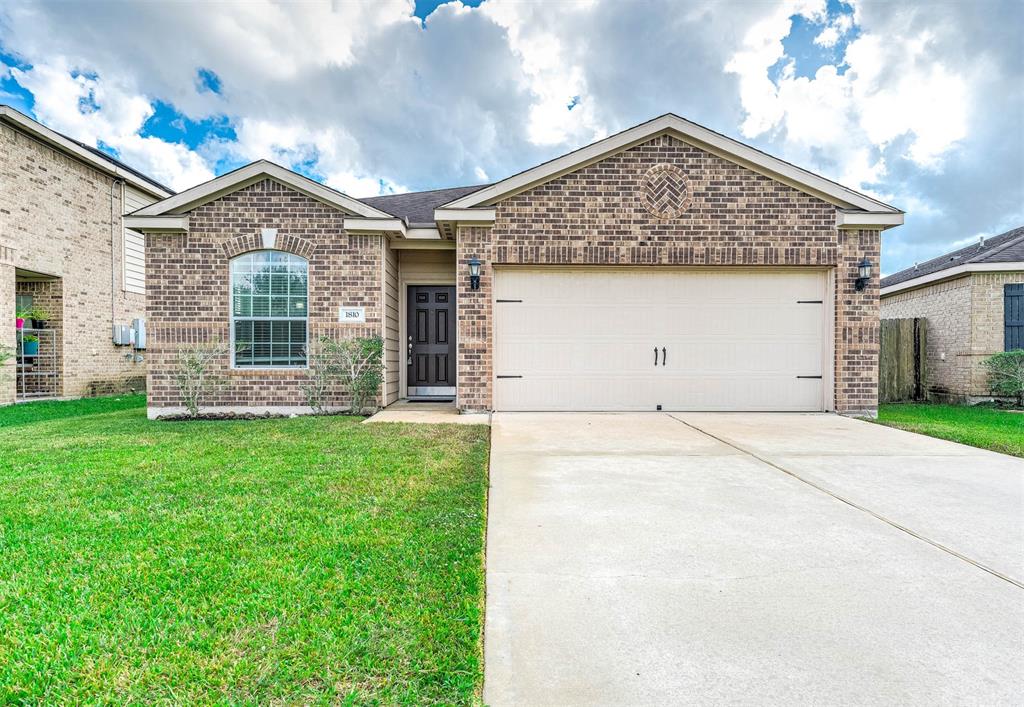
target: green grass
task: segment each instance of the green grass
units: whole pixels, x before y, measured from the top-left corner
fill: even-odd
[[[877,422],[897,428],[1008,454],[1024,457],[1024,413],[1017,413],[990,408],[931,404],[908,404],[880,405]]]
[[[146,420],[142,396],[34,404],[0,409],[0,702],[329,703],[479,703],[482,677],[483,548],[488,440],[486,427],[361,425],[357,418],[333,417],[246,421],[153,422]]]

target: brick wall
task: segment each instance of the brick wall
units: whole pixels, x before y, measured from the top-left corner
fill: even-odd
[[[147,235],[147,303],[149,314],[149,404],[152,412],[181,406],[181,401],[173,380],[177,352],[192,343],[229,342],[229,264],[232,257],[261,248],[261,229],[277,229],[276,248],[306,257],[309,262],[309,342],[325,335],[335,339],[380,335],[382,328],[382,249],[380,236],[348,235],[343,228],[344,213],[267,178],[192,210],[188,235]],[[215,372],[226,381],[207,405],[246,408],[305,406],[300,386],[307,372],[302,369],[231,369],[226,355],[217,363]],[[366,307],[366,324],[339,324],[339,307],[356,306]],[[336,406],[348,405],[347,397],[335,390],[327,403]]]
[[[874,415],[877,411],[878,397],[878,365],[880,345],[880,315],[878,265],[880,261],[880,232],[869,230],[842,230],[838,232],[839,254],[836,271],[835,316],[835,384],[836,410],[848,414]],[[855,280],[859,263],[865,255],[875,265],[873,277],[862,292],[855,291]]]
[[[971,311],[972,307],[971,278],[967,276],[953,280],[890,295],[881,301],[881,316],[886,319],[923,318],[927,320],[926,350],[926,389],[930,397],[941,399],[956,399],[969,395],[971,375]]]
[[[877,278],[862,294],[852,290],[857,263],[865,254],[877,264],[880,240],[878,231],[840,232],[835,225],[835,206],[668,136],[662,136],[496,203],[496,220],[492,229],[460,228],[458,236],[459,272],[465,272],[465,261],[474,254],[486,263],[480,293],[469,293],[462,277],[459,286],[459,404],[469,410],[491,406],[491,336],[490,287],[494,264],[667,265],[755,265],[836,266],[837,275],[835,343],[836,357],[835,406],[842,413],[871,413],[877,408],[878,303]],[[641,197],[642,181],[649,168],[659,164],[675,165],[686,175],[691,197],[685,210],[671,218],[657,218],[648,211]]]
[[[111,340],[112,322],[129,323],[134,318],[144,316],[144,297],[123,291],[120,187],[104,174],[5,125],[0,125],[0,237],[4,244],[15,249],[17,268],[61,278],[62,312],[52,312],[63,319],[63,396],[81,396],[99,388],[117,391],[144,373],[145,364],[130,362]],[[4,312],[3,326],[12,326],[13,305]]]
[[[956,400],[990,397],[983,360],[993,354],[1004,350],[1004,284],[1024,283],[1024,272],[1011,273],[975,273],[952,280],[893,294],[882,300],[882,318],[901,318],[920,317],[928,320],[927,345],[927,387],[931,398]]]
[[[457,406],[465,411],[482,411],[491,409],[492,369],[492,300],[494,269],[485,265],[481,273],[479,290],[471,291],[468,276],[456,277],[456,293],[458,324],[457,347]],[[489,266],[493,261],[491,246],[492,229],[481,227],[460,227],[457,238],[456,273],[468,273],[468,260],[475,256]]]
[[[15,366],[14,353],[16,345],[16,332],[13,325],[0,327],[0,351],[4,352],[10,357],[0,363],[0,405],[12,403],[15,399]],[[15,271],[14,262],[16,254],[13,248],[0,243],[0,311],[15,311]]]

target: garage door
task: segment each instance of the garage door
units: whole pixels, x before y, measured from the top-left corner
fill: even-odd
[[[819,411],[825,409],[826,307],[826,275],[823,271],[714,269],[692,270],[624,269],[533,269],[497,269],[495,285],[495,410],[662,410]]]

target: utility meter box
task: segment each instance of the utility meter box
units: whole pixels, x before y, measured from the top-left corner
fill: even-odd
[[[113,343],[117,346],[127,346],[131,345],[131,329],[126,325],[113,324]]]
[[[134,347],[138,350],[142,350],[146,349],[146,334],[145,319],[139,318],[133,320],[132,325],[132,330],[134,337]]]

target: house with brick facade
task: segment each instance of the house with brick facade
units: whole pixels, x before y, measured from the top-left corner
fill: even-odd
[[[1024,227],[1019,227],[992,238],[981,238],[978,242],[890,275],[881,280],[881,315],[883,319],[921,318],[927,320],[925,390],[930,397],[940,400],[975,401],[992,398],[983,361],[995,353],[1024,348]]]
[[[381,336],[385,343],[385,374],[379,404],[405,400],[453,400],[460,410],[781,410],[874,414],[877,404],[879,309],[877,270],[882,230],[902,224],[902,211],[670,113],[490,185],[354,199],[270,162],[257,162],[137,211],[128,217],[130,227],[146,233],[149,416],[176,415],[183,407],[173,381],[177,351],[197,343],[224,342],[216,368],[226,381],[206,402],[210,411],[303,413],[308,344],[324,337]],[[330,402],[345,407],[343,391]]]
[[[144,235],[125,228],[122,215],[172,195],[173,191],[100,151],[54,131],[7,106],[0,106],[0,309],[6,317],[0,332],[0,345],[16,354],[0,371],[0,404],[27,399],[74,397],[136,389],[141,390],[145,382],[144,341],[132,339],[132,323],[145,320]],[[34,317],[16,317],[18,313],[35,312]]]

